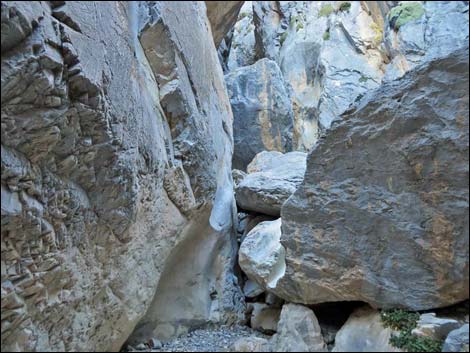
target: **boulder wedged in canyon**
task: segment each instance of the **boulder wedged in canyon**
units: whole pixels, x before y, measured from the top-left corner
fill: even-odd
[[[214,41],[216,47],[218,47],[226,34],[231,30],[235,24],[240,10],[244,3],[244,1],[205,1],[206,6],[207,10],[207,16],[211,25],[212,33]]]
[[[235,216],[231,173],[232,141],[232,115],[204,4],[190,1],[179,4],[162,2],[156,10],[150,2],[2,2],[1,154],[2,328],[2,351],[118,351],[139,322],[157,336],[154,313],[164,321],[164,334],[176,334],[205,322],[235,322],[243,313],[243,297],[232,270],[236,247],[232,222]],[[179,305],[186,311],[158,312],[151,303],[161,303],[174,288],[180,296],[171,298],[172,305]],[[159,41],[151,42],[155,21],[160,32]],[[171,283],[173,271],[178,271],[179,282]],[[175,19],[175,12],[184,23]]]
[[[288,89],[278,66],[275,62],[268,59],[263,59],[250,66],[242,67],[226,75],[225,79],[234,117],[234,140],[235,146],[233,158],[233,168],[244,170],[257,154],[263,151],[271,151],[288,152],[292,150],[293,119],[293,112]]]
[[[283,204],[295,191],[298,186],[302,182],[305,171],[307,154],[303,152],[289,152],[284,154],[276,151],[265,151],[256,155],[252,162],[247,167],[248,173],[238,184],[235,189],[235,195],[238,206],[242,209],[273,216],[279,216]]]
[[[281,229],[281,219],[273,221],[265,221],[260,223],[256,226],[247,234],[240,247],[239,256],[239,264],[241,268],[248,277],[260,285],[263,289],[274,289],[279,278],[284,275],[285,267],[285,249],[280,245]]]
[[[287,300],[310,304],[335,301],[363,301],[380,308],[402,307],[414,310],[420,310],[447,306],[469,298],[469,192],[468,188],[469,166],[469,104],[468,100],[469,64],[468,46],[441,58],[423,64],[396,81],[387,83],[361,100],[356,107],[342,116],[309,154],[304,182],[282,207],[282,231],[281,242],[286,250],[286,273],[277,284],[276,293]]]

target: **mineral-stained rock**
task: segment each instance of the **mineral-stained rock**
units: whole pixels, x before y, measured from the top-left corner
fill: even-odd
[[[238,206],[242,209],[261,213],[274,216],[279,216],[282,204],[294,193],[298,185],[302,182],[306,166],[306,153],[300,152],[291,152],[284,154],[277,152],[269,152],[265,151],[258,154],[248,167],[249,174],[236,186],[236,198]]]
[[[444,352],[464,352],[468,351],[469,347],[469,324],[466,324],[458,329],[451,331],[445,340],[442,350]]]
[[[154,301],[163,306],[171,285],[177,287],[169,303],[181,307],[180,311],[155,313],[165,322],[167,332],[174,334],[204,322],[233,322],[243,311],[243,299],[231,269],[235,261],[232,228],[234,204],[231,178],[232,116],[204,4],[195,2],[171,3],[161,1],[159,15],[152,13],[147,2],[88,2],[74,1],[28,2],[4,1],[1,5],[1,163],[2,351],[118,351]],[[161,26],[157,41],[152,41],[153,22],[146,18],[150,11]],[[150,312],[145,321],[153,332],[154,317]],[[172,281],[176,272],[181,282]]]
[[[356,309],[336,335],[335,340],[335,345],[332,352],[400,352],[400,350],[390,345],[389,341],[393,331],[389,328],[385,328],[382,323],[380,313],[376,310],[366,307],[364,308]]]
[[[422,336],[429,337],[436,340],[444,340],[451,331],[457,329],[460,325],[458,321],[453,319],[442,318],[436,317],[436,313],[426,313],[421,315],[417,323],[417,327],[412,330],[412,334],[418,336]]]
[[[469,67],[468,46],[449,55],[422,65],[397,81],[389,82],[367,96],[356,107],[344,115],[309,154],[304,182],[284,205],[282,211],[282,233],[281,242],[286,249],[286,275],[278,281],[276,294],[290,301],[309,303],[360,300],[377,307],[402,307],[417,310],[441,307],[463,301],[469,297],[469,195],[468,185],[469,165],[469,104],[468,99]]]
[[[271,344],[275,352],[326,352],[327,350],[321,333],[321,329],[317,319],[313,311],[305,306],[296,304],[285,304],[282,308],[281,316],[278,325],[277,334],[272,337]]]
[[[285,251],[280,243],[281,231],[281,219],[262,222],[247,234],[240,247],[239,254],[239,264],[241,268],[248,277],[256,282],[265,289],[275,289],[278,279],[284,275],[285,267],[284,259]]]
[[[232,28],[237,20],[238,16],[240,10],[243,5],[244,1],[205,1],[207,9],[207,16],[211,25],[212,33],[215,45],[218,47],[220,43],[229,30]]]
[[[234,117],[234,146],[233,167],[244,171],[256,154],[265,150],[287,152],[292,150],[293,118],[292,104],[289,97],[289,93],[278,65],[273,61],[266,59],[261,59],[253,65],[240,68],[226,75],[226,82]]]

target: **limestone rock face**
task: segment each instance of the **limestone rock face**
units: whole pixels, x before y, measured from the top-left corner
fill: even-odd
[[[250,231],[244,239],[240,247],[239,254],[239,264],[241,268],[248,277],[260,285],[263,289],[275,289],[278,279],[284,275],[285,267],[284,259],[285,253],[285,249],[280,245],[281,229],[281,219],[278,220],[261,222]]]
[[[466,45],[469,35],[468,2],[460,1],[451,2],[443,1],[402,3],[395,1],[314,1],[309,2],[295,1],[252,1],[252,10],[244,10],[237,23],[233,38],[235,46],[230,50],[229,67],[233,71],[237,67],[249,65],[265,57],[278,63],[285,79],[292,88],[291,97],[294,113],[293,145],[295,149],[308,150],[313,147],[322,133],[330,128],[333,121],[370,90],[378,87],[385,81],[398,78],[417,65]]]
[[[172,335],[204,322],[233,322],[243,311],[243,299],[231,269],[235,260],[231,167],[232,141],[232,116],[204,4],[193,2],[159,4],[158,10],[145,2],[9,2],[2,2],[1,113],[1,244],[2,351],[118,351],[139,322],[157,336],[161,332]],[[169,293],[176,288],[178,295],[171,298],[171,305],[181,307],[180,311],[162,311]],[[169,281],[174,271],[178,271],[180,281]],[[159,331],[155,317],[165,324]],[[174,12],[183,20],[176,21]]]
[[[389,341],[393,331],[389,328],[385,328],[382,324],[379,311],[369,308],[361,308],[352,313],[347,321],[336,335],[335,340],[335,345],[332,352],[400,352],[400,350],[390,345]]]
[[[398,80],[386,84],[366,97],[353,109],[343,116],[309,154],[305,178],[302,184],[282,208],[282,244],[286,250],[286,275],[278,281],[277,288],[287,300],[311,304],[323,302],[361,300],[377,307],[402,307],[417,310],[447,306],[469,298],[469,193],[468,186],[469,164],[469,106],[468,101],[469,67],[468,46],[445,57],[426,63]]]
[[[236,186],[236,200],[239,207],[245,210],[253,211],[273,216],[279,216],[283,204],[295,191],[298,185],[302,182],[306,166],[306,153],[302,152],[291,152],[283,154],[279,152],[269,152],[265,151],[258,154],[252,162],[247,168],[249,174]]]
[[[328,351],[323,339],[320,326],[314,312],[310,309],[304,306],[296,304],[285,304],[282,308],[281,316],[277,328],[277,334],[272,337],[271,344],[275,352],[324,352]]]
[[[233,159],[233,167],[238,169],[245,170],[247,166],[258,153],[266,150],[271,151],[287,152],[292,150],[293,114],[289,93],[278,65],[269,59],[263,59],[250,66],[243,67],[232,72],[226,76],[227,87],[234,116],[234,135],[235,147]]]
[[[215,45],[218,47],[224,37],[231,29],[234,25],[237,20],[238,16],[240,10],[243,5],[244,1],[205,1],[207,9],[207,16],[210,22]]]
[[[469,347],[469,324],[464,324],[461,328],[451,331],[445,340],[442,350],[444,352],[463,352],[468,351]]]

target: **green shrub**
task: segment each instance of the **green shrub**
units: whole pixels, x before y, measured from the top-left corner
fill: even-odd
[[[332,13],[335,11],[332,5],[330,4],[326,4],[322,6],[318,14],[318,17],[327,17]]]
[[[404,2],[399,5],[391,9],[389,16],[389,20],[392,24],[393,21],[393,27],[396,31],[403,25],[411,21],[416,20],[422,17],[425,11],[421,3],[415,2]]]
[[[363,75],[361,75],[360,79],[359,77],[359,82],[362,83],[364,83],[368,81],[368,77],[367,77]]]
[[[400,309],[381,311],[381,318],[384,326],[400,332],[396,335],[392,335],[390,339],[390,344],[395,347],[410,352],[441,352],[443,342],[426,337],[417,336],[412,334],[412,330],[415,328],[420,317],[420,314],[416,312],[410,312]]]
[[[299,30],[304,28],[304,27],[303,23],[299,22],[297,25],[296,30],[299,31]]]
[[[330,39],[330,34],[329,30],[328,30],[324,32],[323,36],[323,40],[326,41]]]
[[[339,10],[343,12],[348,11],[349,11],[351,7],[351,3],[349,2],[342,2],[339,6]]]
[[[282,46],[286,39],[288,35],[288,32],[287,31],[283,33],[282,34],[279,40],[281,45]]]

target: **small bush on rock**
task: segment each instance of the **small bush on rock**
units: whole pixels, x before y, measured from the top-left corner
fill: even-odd
[[[319,19],[321,17],[327,17],[332,13],[335,11],[332,5],[330,4],[326,4],[321,7],[319,12],[318,15]]]
[[[400,309],[381,311],[381,318],[385,327],[388,327],[394,330],[399,331],[397,335],[393,335],[390,339],[390,344],[395,347],[410,352],[440,352],[442,348],[442,342],[428,337],[424,337],[413,335],[412,331],[417,325],[417,323],[420,318],[420,314],[416,312],[410,312]]]
[[[351,3],[349,2],[342,2],[339,6],[339,10],[343,12],[348,11],[349,11],[351,7]]]

